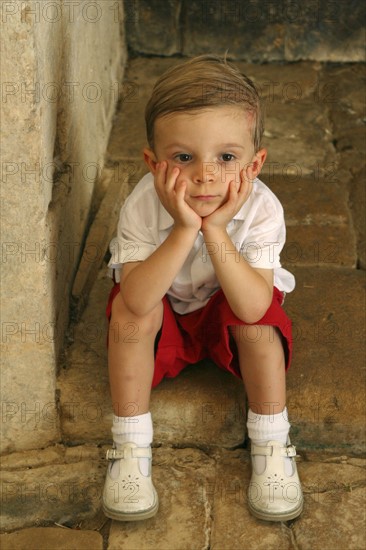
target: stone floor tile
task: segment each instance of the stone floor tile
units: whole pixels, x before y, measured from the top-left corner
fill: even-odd
[[[296,542],[296,548],[300,550],[326,550],[336,548],[347,548],[347,550],[361,550],[366,546],[364,513],[366,502],[364,488],[357,488],[350,491],[327,491],[305,496],[304,512],[292,527],[293,535]]]
[[[112,522],[109,538],[108,550],[165,550],[175,550],[208,549],[209,541],[211,523],[211,510],[208,496],[209,490],[213,483],[215,468],[214,460],[210,459],[206,454],[196,449],[175,449],[161,448],[153,450],[154,460],[153,477],[159,496],[160,504],[158,514],[153,518],[140,522]]]
[[[213,500],[212,510],[213,520],[210,549],[215,550],[274,550],[287,550],[292,549],[290,532],[284,523],[274,523],[257,520],[250,514],[247,504],[247,491],[251,474],[251,465],[248,451],[240,450],[217,453],[215,457],[217,461],[215,483],[213,487],[211,496]]]
[[[0,535],[0,544],[2,550],[74,550],[103,550],[103,541],[102,537],[98,532],[92,531],[81,531],[70,529],[46,527],[38,528],[34,527],[11,533]]]
[[[57,464],[51,459],[49,464],[40,465],[35,462],[33,467],[29,462],[15,470],[8,470],[2,465],[1,477],[2,509],[2,530],[12,530],[41,523],[72,523],[76,520],[94,516],[99,508],[101,501],[101,493],[104,480],[106,464],[101,449],[91,448],[86,451],[84,449],[74,450],[74,457],[68,456],[66,451]]]
[[[327,462],[314,457],[313,461],[306,460],[301,462],[301,479],[304,495],[310,495],[315,502],[333,501],[338,502],[340,499],[336,496],[344,492],[351,492],[358,488],[366,485],[365,466],[365,459],[361,466],[343,462],[338,459],[338,462]]]

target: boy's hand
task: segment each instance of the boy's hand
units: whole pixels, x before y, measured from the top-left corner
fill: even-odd
[[[167,169],[168,165],[166,160],[156,164],[156,170],[154,180],[155,188],[160,200],[164,207],[174,219],[175,227],[189,228],[194,229],[198,232],[201,228],[202,222],[202,218],[186,203],[185,199],[186,183],[182,182],[177,183],[177,179],[179,175],[180,171],[178,167],[174,167],[169,174]]]
[[[202,232],[212,229],[221,229],[225,231],[228,224],[230,222],[246,201],[250,195],[253,185],[251,180],[247,177],[245,169],[244,167],[240,172],[240,182],[238,190],[233,179],[229,184],[228,197],[226,202],[221,205],[218,209],[208,216],[202,219]]]

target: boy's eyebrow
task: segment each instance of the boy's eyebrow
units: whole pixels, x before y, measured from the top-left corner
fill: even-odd
[[[236,143],[224,143],[226,144],[221,144],[220,147],[223,148],[229,147],[230,148],[237,148],[244,149],[244,146]]]
[[[244,149],[246,148],[242,145],[235,143],[223,143],[225,144],[220,144],[218,145],[218,149],[229,148],[237,148]],[[166,149],[177,148],[186,149],[190,149],[190,146],[186,145],[182,143],[172,143],[174,144],[169,144],[166,148]]]

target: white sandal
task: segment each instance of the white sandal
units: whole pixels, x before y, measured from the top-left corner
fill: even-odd
[[[122,521],[132,521],[148,519],[156,514],[159,506],[157,493],[151,479],[151,447],[139,447],[133,443],[129,442],[118,446],[118,449],[111,449],[107,451],[106,457],[111,463],[108,467],[106,479],[103,492],[102,502],[103,510],[106,516],[112,519]],[[149,476],[143,475],[140,470],[139,463],[139,458],[150,458]],[[118,468],[114,465],[115,461],[119,462]]]
[[[289,441],[287,446],[277,441],[268,441],[266,446],[259,446],[251,443],[251,456],[260,455],[266,457],[266,466],[264,471],[261,475],[256,473],[254,467],[248,491],[248,505],[251,512],[257,519],[272,521],[287,521],[295,518],[301,514],[303,507],[303,495],[295,461],[296,449]],[[287,475],[285,471],[285,457],[291,458],[292,466],[292,475]]]

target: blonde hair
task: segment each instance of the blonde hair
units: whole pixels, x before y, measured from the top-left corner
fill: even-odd
[[[157,118],[179,111],[193,111],[212,106],[235,105],[242,108],[253,117],[252,129],[252,135],[255,151],[259,151],[264,127],[263,116],[259,94],[253,82],[235,67],[227,63],[226,59],[213,55],[201,55],[169,69],[158,79],[154,86],[152,93],[145,110],[145,118],[147,137],[150,148],[154,148],[154,124]]]

